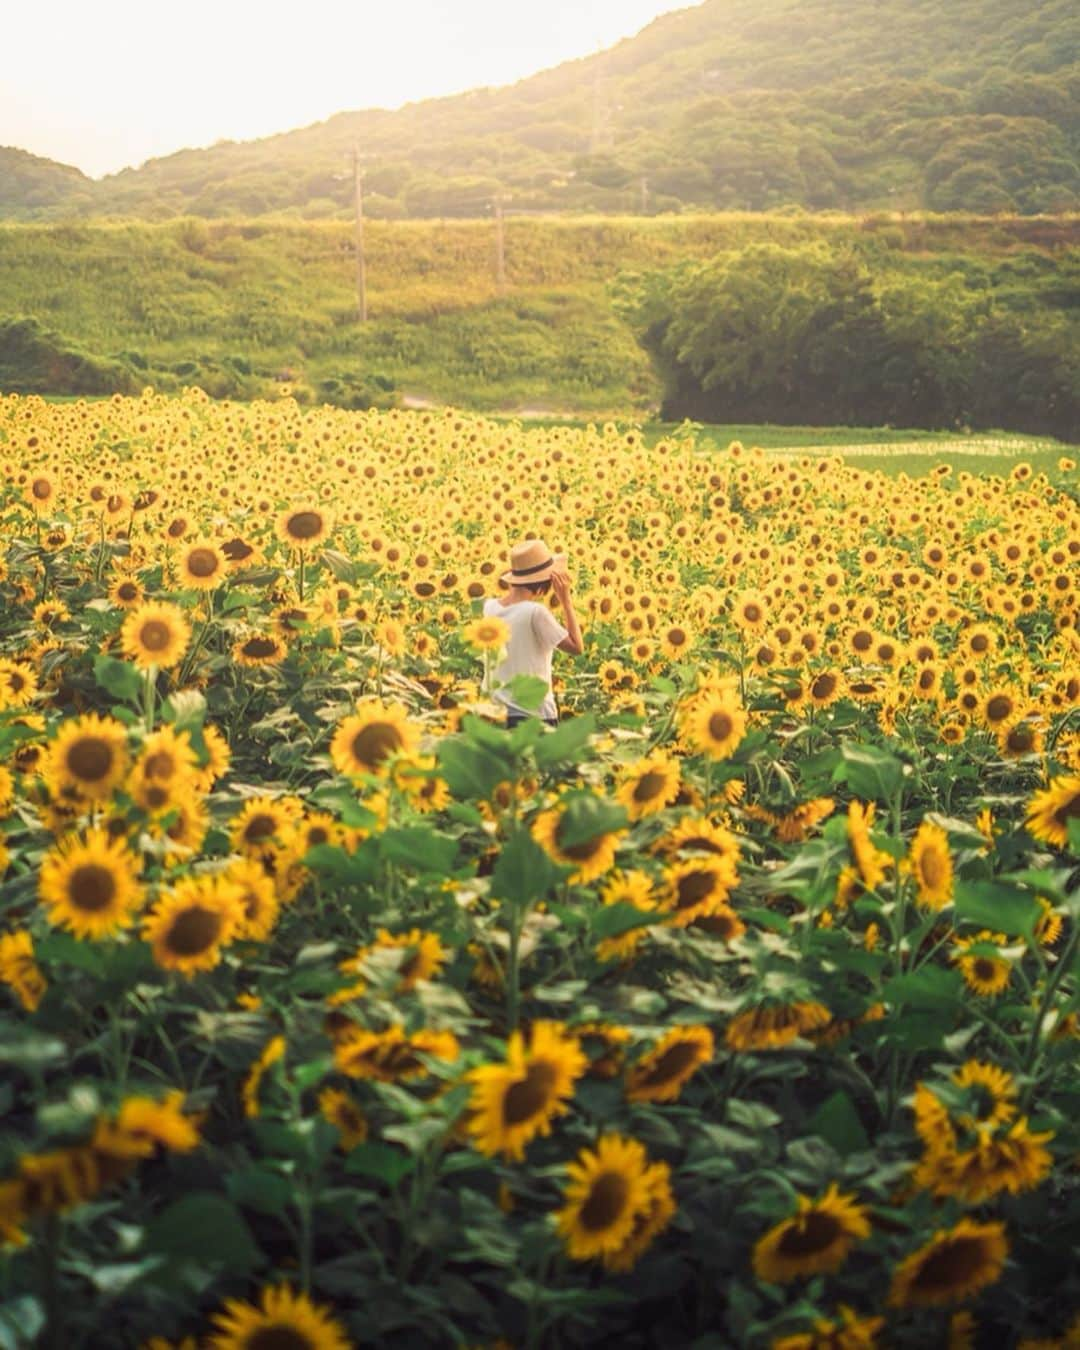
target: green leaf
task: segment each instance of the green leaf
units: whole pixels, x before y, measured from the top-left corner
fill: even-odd
[[[378,837],[381,851],[385,858],[416,870],[445,878],[453,871],[458,849],[458,840],[429,828],[414,827],[387,830]]]
[[[1013,935],[1033,936],[1034,926],[1040,915],[1041,909],[1035,896],[1017,887],[994,881],[957,881],[954,892],[954,905],[956,916],[979,926]]]
[[[1068,846],[1069,852],[1075,856],[1080,856],[1080,819],[1074,816],[1067,819],[1067,828]]]
[[[229,1173],[226,1182],[226,1188],[229,1196],[236,1204],[263,1214],[280,1215],[286,1213],[293,1199],[295,1189],[291,1182],[280,1174],[263,1167],[251,1167]]]
[[[624,900],[611,905],[605,905],[591,914],[590,919],[591,935],[598,940],[617,937],[636,928],[646,926],[662,920],[666,916],[642,910]]]
[[[564,850],[587,842],[600,835],[624,828],[628,821],[626,811],[620,806],[607,801],[590,791],[569,793],[559,822],[558,841],[560,849]]]
[[[0,1065],[38,1069],[47,1064],[68,1057],[68,1047],[58,1038],[18,1025],[0,1026]]]
[[[259,1254],[249,1229],[233,1203],[221,1196],[210,1192],[197,1192],[183,1197],[168,1207],[149,1224],[144,1239],[144,1248],[148,1253],[162,1255],[175,1262],[222,1268],[231,1275],[250,1272],[259,1262]]]
[[[515,676],[503,686],[515,705],[529,713],[538,709],[550,691],[550,687],[546,681],[534,675],[520,674]]]
[[[384,1181],[391,1187],[414,1169],[415,1159],[400,1149],[378,1143],[365,1143],[357,1146],[349,1152],[345,1165],[346,1172]]]
[[[500,756],[489,748],[470,743],[462,737],[444,739],[437,748],[440,773],[455,796],[463,798],[488,799],[499,782],[514,778],[515,765],[512,756],[505,752]]]
[[[122,701],[139,702],[142,698],[145,686],[144,676],[131,664],[106,655],[98,655],[94,661],[94,674],[99,685],[111,696]]]
[[[0,1347],[4,1350],[20,1350],[38,1343],[38,1338],[45,1325],[46,1319],[44,1308],[39,1300],[30,1295],[22,1295],[0,1304]]]
[[[68,965],[99,978],[105,977],[107,958],[104,948],[98,944],[81,941],[68,933],[52,932],[35,942],[35,950],[38,960],[43,963]]]
[[[363,884],[372,882],[375,874],[374,862],[370,852],[362,847],[352,854],[337,845],[319,844],[309,849],[304,856],[303,862],[313,870],[349,884]]]
[[[329,568],[335,579],[348,585],[355,585],[358,579],[357,566],[347,555],[332,549],[323,549],[321,555],[321,561]]]
[[[870,1146],[865,1130],[850,1097],[844,1091],[837,1091],[821,1105],[808,1122],[808,1133],[818,1135],[834,1148],[841,1156],[868,1150]]]
[[[177,731],[201,728],[205,720],[207,708],[206,698],[200,691],[184,689],[177,691],[166,700],[162,707],[162,715],[164,720],[175,724]]]
[[[562,873],[524,827],[518,826],[511,834],[498,857],[491,878],[491,893],[498,898],[516,905],[528,905],[546,896],[562,877]]]
[[[862,799],[892,802],[902,783],[904,766],[899,759],[876,747],[845,744],[841,749],[842,761],[834,772],[835,781],[845,781],[856,796]]]
[[[961,998],[963,983],[962,977],[958,971],[932,966],[925,966],[915,972],[895,976],[886,983],[883,993],[885,1003],[903,1007],[932,1008],[952,1005]]]
[[[536,744],[534,752],[538,767],[545,768],[564,762],[579,760],[583,749],[596,728],[596,720],[592,713],[563,722]]]

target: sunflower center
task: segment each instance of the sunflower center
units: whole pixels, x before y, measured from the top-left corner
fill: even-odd
[[[243,832],[244,840],[250,843],[257,842],[272,836],[276,833],[278,825],[276,818],[268,813],[254,814],[247,824]]]
[[[172,635],[169,625],[161,619],[149,619],[139,629],[139,642],[144,649],[151,652],[159,652],[165,650],[169,644]]]
[[[306,1334],[297,1328],[283,1324],[271,1324],[260,1327],[244,1339],[245,1350],[314,1350],[315,1342]]]
[[[713,893],[716,883],[715,873],[708,870],[695,870],[680,878],[677,884],[677,908],[682,909],[690,908],[704,901]]]
[[[988,702],[986,706],[987,719],[993,722],[1001,721],[1008,717],[1013,707],[1012,700],[1005,695],[994,695]]]
[[[38,478],[33,481],[31,488],[31,492],[35,499],[43,501],[48,499],[53,491],[49,480],[42,478]]]
[[[1080,819],[1080,792],[1077,792],[1067,801],[1054,812],[1053,818],[1061,827],[1066,827],[1068,819]]]
[[[991,958],[980,957],[975,959],[973,966],[973,970],[977,979],[982,982],[992,982],[998,975],[998,966]]]
[[[86,912],[99,912],[108,908],[115,898],[117,889],[114,875],[107,867],[93,863],[86,863],[75,868],[70,877],[68,888],[69,899],[74,906]]]
[[[380,722],[372,722],[357,733],[352,742],[352,751],[355,757],[361,764],[378,765],[392,753],[402,748],[403,742],[399,732],[392,723]]]
[[[708,734],[715,742],[721,742],[727,739],[733,732],[734,724],[730,715],[723,711],[715,711],[710,716],[708,723]]]
[[[662,793],[667,777],[661,772],[653,770],[646,773],[641,777],[635,786],[632,794],[635,802],[649,802]]]
[[[819,699],[824,699],[831,696],[836,686],[836,680],[834,675],[828,673],[817,676],[811,687],[812,696]]]
[[[617,1221],[625,1209],[629,1195],[629,1185],[625,1177],[616,1172],[609,1171],[600,1174],[591,1186],[589,1196],[580,1212],[579,1219],[582,1226],[592,1231],[601,1231],[608,1228]]]
[[[187,559],[187,568],[191,575],[201,578],[211,578],[220,568],[220,561],[215,551],[205,547],[197,547],[190,552]]]
[[[966,1238],[960,1237],[946,1242],[923,1261],[913,1284],[913,1288],[923,1291],[949,1290],[963,1288],[970,1280],[984,1271],[987,1257],[982,1241],[977,1238]]]
[[[235,537],[221,544],[222,551],[229,560],[233,562],[244,561],[254,553],[254,548],[240,537]]]
[[[557,1067],[545,1060],[536,1060],[528,1066],[524,1078],[512,1084],[505,1093],[502,1111],[504,1124],[511,1126],[521,1124],[530,1120],[549,1106],[557,1079]]]
[[[167,945],[170,951],[177,956],[197,956],[209,949],[219,939],[223,926],[223,917],[219,912],[196,905],[192,905],[178,914],[168,932]]]
[[[124,601],[132,601],[137,599],[139,594],[138,586],[134,582],[126,581],[121,583],[117,589],[118,598]]]
[[[566,821],[560,821],[555,837],[560,852],[566,857],[576,862],[583,863],[592,859],[600,850],[603,844],[605,836],[601,834],[579,843],[567,846],[562,844],[559,839],[559,834]]]
[[[74,777],[84,782],[96,782],[105,778],[112,768],[114,761],[114,752],[110,743],[105,739],[94,736],[82,736],[71,745],[67,754],[67,766]]]
[[[669,1047],[650,1065],[639,1076],[639,1084],[643,1086],[655,1086],[680,1076],[696,1064],[698,1056],[698,1047],[695,1043],[684,1041]]]
[[[919,866],[921,875],[925,884],[929,887],[934,888],[940,885],[945,879],[945,869],[943,860],[936,851],[928,850],[920,858]]]
[[[989,646],[989,640],[984,634],[978,634],[973,636],[970,642],[970,649],[976,653],[982,653],[986,652]]]
[[[289,516],[285,528],[289,536],[296,540],[309,540],[315,538],[321,531],[323,527],[323,517],[316,511],[300,511]]]
[[[275,654],[277,650],[277,644],[273,639],[264,637],[254,637],[249,639],[243,644],[242,651],[245,656],[256,659],[264,659]]]
[[[835,1216],[816,1210],[812,1210],[788,1226],[779,1243],[778,1250],[786,1257],[807,1257],[826,1250],[844,1233]]]
[[[159,750],[152,753],[145,759],[143,767],[145,776],[153,778],[162,778],[166,779],[172,777],[177,770],[177,764],[173,755],[164,750]]]

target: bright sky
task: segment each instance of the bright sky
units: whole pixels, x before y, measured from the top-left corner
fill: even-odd
[[[188,0],[170,5],[156,0],[60,0],[37,4],[18,0],[4,7],[3,44],[7,56],[0,70],[0,142],[76,166],[95,177],[189,146],[207,146],[220,139],[244,140],[310,125],[341,111],[400,104],[486,85],[506,84],[632,35],[660,14],[688,6],[696,0],[284,0]]]

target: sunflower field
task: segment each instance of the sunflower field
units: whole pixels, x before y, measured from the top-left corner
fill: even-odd
[[[1074,463],[978,477],[940,465],[925,478],[888,478],[841,461],[700,446],[689,426],[651,449],[634,428],[524,428],[451,411],[357,413],[279,403],[218,404],[192,391],[89,403],[0,398],[0,1346],[341,1350],[346,1346],[772,1348],[1080,1346],[1080,500]],[[555,658],[561,724],[503,727],[491,693],[502,627],[480,617],[514,542],[531,535],[568,554],[587,651]],[[541,690],[519,678],[514,697],[535,707]]]

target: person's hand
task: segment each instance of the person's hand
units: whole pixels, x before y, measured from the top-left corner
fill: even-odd
[[[565,605],[571,590],[571,579],[569,573],[564,570],[557,570],[552,572],[551,579],[553,593],[561,605]]]

